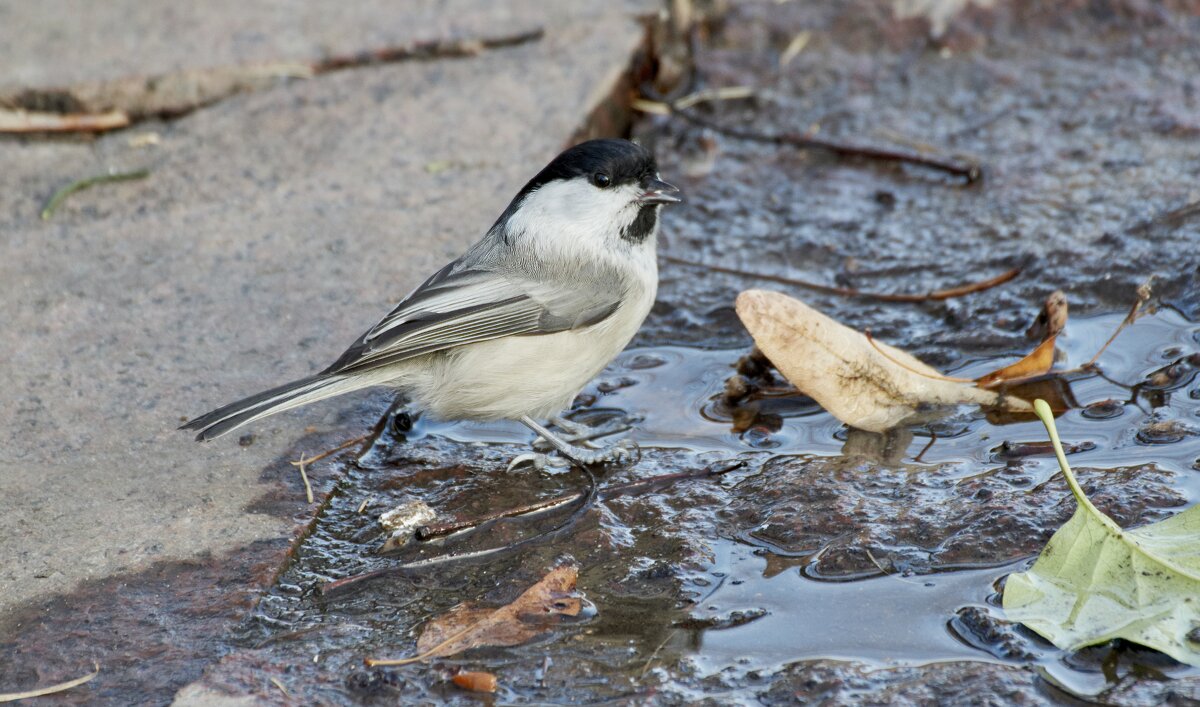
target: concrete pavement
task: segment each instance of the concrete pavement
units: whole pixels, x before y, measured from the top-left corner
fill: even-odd
[[[188,8],[150,3],[0,3],[0,70],[6,84],[41,90],[84,82],[251,61],[303,60],[415,40],[543,28],[541,40],[468,58],[385,64],[278,82],[264,90],[237,95],[172,122],[143,124],[98,139],[0,140],[0,381],[0,559],[0,639],[13,635],[15,609],[49,595],[71,592],[81,582],[207,552],[219,556],[263,539],[291,536],[298,520],[250,511],[257,498],[279,490],[259,477],[311,425],[328,428],[353,398],[255,424],[253,445],[239,446],[237,435],[201,446],[175,428],[183,418],[324,366],[403,294],[482,234],[522,183],[583,128],[588,116],[607,101],[644,42],[634,5],[462,2],[319,4],[295,12],[267,2],[221,2]],[[74,194],[47,223],[37,218],[42,203],[55,189],[83,176],[137,168],[150,169],[147,179],[102,186]]]

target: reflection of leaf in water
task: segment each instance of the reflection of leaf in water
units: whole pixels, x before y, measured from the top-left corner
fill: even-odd
[[[1029,571],[1008,576],[1002,603],[1009,619],[1021,622],[1066,651],[1121,638],[1161,651],[1180,661],[1200,667],[1200,507],[1194,507],[1163,521],[1126,532],[1092,505],[1076,481],[1065,458],[1049,406],[1039,399],[1034,408],[1047,428],[1060,465],[1079,506],[1072,518],[1056,532]]]
[[[1028,403],[944,377],[941,373],[901,350],[871,341],[863,334],[845,326],[795,299],[779,293],[759,290],[741,292],[736,301],[737,313],[759,347],[783,375],[802,392],[810,396],[845,424],[869,431],[880,432],[917,419],[934,407],[970,403],[991,407],[1002,405],[1013,411],[1029,411]]]
[[[449,656],[475,647],[519,645],[550,630],[566,618],[574,618],[591,609],[591,605],[576,589],[578,568],[572,565],[564,565],[555,568],[511,603],[496,609],[481,608],[468,604],[461,604],[427,624],[417,643],[418,655],[410,658],[394,660],[367,659],[369,666],[401,665],[437,657]]]
[[[937,38],[942,37],[950,21],[972,4],[982,7],[992,7],[994,0],[893,0],[893,12],[897,19],[925,18],[930,23],[930,33],[932,37]]]

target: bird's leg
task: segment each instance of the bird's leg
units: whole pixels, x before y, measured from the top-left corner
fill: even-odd
[[[558,436],[528,416],[521,416],[520,421],[536,433],[547,442],[564,457],[581,466],[591,466],[611,462],[627,462],[635,459],[638,453],[636,445],[627,440],[599,449],[588,449],[576,446]]]

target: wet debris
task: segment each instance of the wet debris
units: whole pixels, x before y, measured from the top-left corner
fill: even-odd
[[[480,671],[464,671],[454,674],[451,680],[453,684],[462,689],[473,692],[495,693],[497,689],[498,683],[496,676],[492,673]]]
[[[354,694],[364,697],[373,697],[391,693],[397,693],[405,686],[406,681],[395,671],[376,668],[372,670],[363,670],[351,672],[344,680],[344,684],[347,690]]]
[[[420,499],[408,501],[396,507],[381,514],[378,519],[379,523],[389,534],[380,552],[386,552],[398,549],[407,544],[417,533],[419,528],[433,522],[437,519],[437,513],[427,504]]]
[[[519,645],[551,630],[563,622],[587,620],[595,615],[595,607],[576,589],[578,566],[566,563],[553,569],[509,604],[496,609],[477,607],[470,603],[461,604],[425,625],[417,644],[418,655],[402,659],[365,659],[367,667],[402,665],[452,655],[481,646],[508,646]]]

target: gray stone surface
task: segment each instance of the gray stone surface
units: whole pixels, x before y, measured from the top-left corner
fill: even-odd
[[[141,0],[109,0],[99,3],[86,0],[0,0],[0,87],[45,88],[60,87],[80,82],[159,74],[177,70],[284,61],[314,61],[332,55],[343,55],[434,39],[486,37],[577,23],[585,18],[645,11],[649,3],[633,0],[618,3],[568,2],[452,0],[381,0],[285,2],[270,0],[212,0],[202,3],[145,2]]]
[[[11,3],[0,4],[0,75],[28,82],[60,83],[128,72],[150,73],[186,65],[284,58],[426,34],[425,25],[442,30],[506,22],[547,27],[541,41],[466,59],[400,63],[333,73],[231,98],[172,123],[147,124],[97,140],[0,141],[0,363],[0,559],[0,637],[6,615],[24,601],[72,589],[79,581],[205,552],[220,554],[256,540],[288,535],[293,522],[246,510],[267,489],[259,474],[310,426],[328,424],[349,399],[256,423],[254,445],[239,447],[236,435],[202,446],[175,429],[183,418],[324,366],[401,296],[484,232],[522,183],[565,144],[619,78],[642,41],[643,31],[628,11],[586,2],[556,3],[550,21],[534,12],[535,3],[460,2],[435,21],[435,3],[335,5],[295,14],[258,1],[187,7],[154,3]],[[37,219],[42,201],[58,187],[82,176],[140,166],[153,171],[147,180],[99,186],[72,196],[49,222]],[[226,31],[235,25],[264,22],[261,41]],[[154,131],[159,144],[142,145],[136,137]]]

